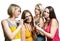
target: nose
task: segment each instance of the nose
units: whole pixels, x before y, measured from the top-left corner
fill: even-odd
[[[32,18],[29,16],[28,19],[29,20]]]
[[[29,19],[31,17],[26,18]]]
[[[48,12],[44,12],[44,15],[48,14],[46,13]]]

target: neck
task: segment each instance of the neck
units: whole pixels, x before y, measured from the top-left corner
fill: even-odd
[[[34,16],[38,19],[40,18],[39,15]]]
[[[51,21],[50,20],[50,18],[47,18],[47,22]]]
[[[15,19],[15,17],[10,17],[10,18],[13,22]]]

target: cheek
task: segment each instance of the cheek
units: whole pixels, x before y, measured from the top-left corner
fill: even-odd
[[[49,14],[45,13],[44,12],[44,17],[49,17]]]
[[[30,17],[31,22],[32,21],[32,17]]]
[[[29,21],[33,20],[32,19],[32,17],[29,17]]]
[[[20,12],[16,12],[16,16],[19,16],[20,14]]]
[[[49,14],[46,15],[49,17]]]
[[[38,14],[41,12],[37,10],[36,9],[35,13]]]
[[[17,11],[15,14],[14,12],[14,16],[17,17],[18,17]]]
[[[38,11],[38,14],[40,14],[40,11]]]
[[[15,16],[17,16],[17,12],[15,12]]]
[[[46,16],[45,12],[44,11],[43,15]]]

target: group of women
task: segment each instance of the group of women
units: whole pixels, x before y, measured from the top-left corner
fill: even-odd
[[[35,7],[34,12],[35,12],[35,16],[33,17],[31,12],[29,10],[25,10],[23,11],[21,16],[21,20],[17,21],[16,22],[16,18],[18,18],[18,17],[21,13],[21,7],[15,4],[11,4],[8,9],[7,11],[9,16],[9,18],[7,19],[2,20],[1,25],[2,23],[3,32],[4,30],[5,41],[60,41],[59,34],[59,30],[58,32],[59,28],[59,23],[56,17],[54,9],[52,6],[48,6],[44,9],[42,5],[43,4],[38,3]]]

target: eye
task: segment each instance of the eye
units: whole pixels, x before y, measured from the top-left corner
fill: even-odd
[[[50,13],[48,12],[47,12],[48,14]]]
[[[31,16],[32,15],[29,15],[27,16],[24,17],[27,18]]]
[[[28,18],[30,16],[25,16],[25,18]]]
[[[21,12],[21,10],[18,10],[18,12]]]
[[[40,11],[40,9],[36,8],[34,9]]]
[[[46,12],[45,10],[44,12]]]

